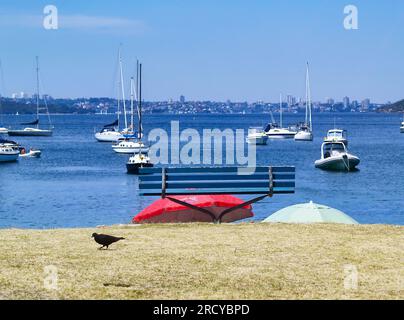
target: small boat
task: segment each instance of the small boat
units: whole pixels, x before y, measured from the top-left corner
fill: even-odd
[[[8,133],[8,129],[4,127],[0,127],[0,134],[7,134]]]
[[[401,124],[400,131],[400,133],[404,133],[404,120]]]
[[[139,174],[139,169],[145,167],[153,167],[153,165],[148,155],[140,153],[137,153],[132,156],[131,156],[126,164],[127,172],[129,174]]]
[[[20,152],[20,150],[16,147],[10,144],[0,144],[0,162],[12,162],[17,160],[19,156]]]
[[[347,132],[346,130],[340,129],[330,129],[332,130],[328,130],[327,135],[324,139],[324,142],[341,142],[345,144],[346,146],[348,145]]]
[[[107,125],[106,124],[99,132],[95,133],[95,139],[100,142],[117,142],[118,140],[123,138],[123,135],[114,127]]]
[[[142,141],[136,141],[132,138],[122,138],[124,139],[119,139],[117,143],[112,145],[113,150],[118,153],[127,154],[131,154],[140,152],[144,153],[148,153],[149,148],[144,145]]]
[[[36,57],[36,77],[37,81],[36,104],[36,120],[26,123],[20,123],[23,125],[27,125],[31,126],[23,129],[11,130],[10,128],[7,132],[9,136],[52,136],[53,132],[53,127],[51,124],[50,117],[46,101],[45,99],[45,106],[43,107],[40,106],[39,97],[40,97],[39,86],[39,66],[38,57]],[[39,118],[41,110],[46,110],[46,114],[48,119],[49,125],[49,129],[43,129],[39,128]],[[34,125],[36,127],[30,127]]]
[[[252,127],[248,129],[248,134],[246,138],[246,142],[250,144],[262,145],[266,145],[267,143],[268,137],[265,132],[261,127]]]
[[[271,115],[272,119],[272,123],[268,124],[265,130],[266,135],[271,139],[289,139],[294,138],[297,132],[291,128],[283,128],[283,122],[282,99],[282,95],[280,95],[280,126],[277,125],[273,119],[272,112]]]
[[[26,152],[25,148],[22,148],[20,151],[20,157],[37,158],[39,158],[41,155],[41,150],[36,149],[32,148],[28,151],[30,152]]]
[[[294,137],[295,141],[312,141],[313,139],[312,126],[312,117],[311,96],[310,90],[309,73],[309,66],[307,62],[306,75],[306,100],[305,117],[305,121],[300,127],[298,131]]]
[[[321,147],[321,159],[315,161],[315,167],[320,169],[334,171],[353,171],[360,162],[360,160],[357,156],[350,154],[347,150],[347,146],[342,142],[324,142]]]

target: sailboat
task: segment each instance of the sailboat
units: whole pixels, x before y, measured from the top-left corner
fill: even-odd
[[[51,124],[50,117],[45,97],[44,100],[45,106],[41,108],[39,101],[40,94],[39,85],[39,64],[38,57],[36,57],[36,90],[37,88],[36,97],[36,119],[33,121],[20,124],[30,126],[20,130],[8,130],[8,135],[11,136],[51,136],[53,133],[53,128]],[[41,110],[45,110],[48,118],[49,125],[49,129],[43,129],[39,128],[40,117],[39,119]]]
[[[4,127],[2,127],[3,119],[2,106],[1,101],[2,97],[0,94],[0,134],[7,134],[8,132],[8,128]]]
[[[138,102],[138,116],[140,120],[141,116],[139,109],[138,90],[138,85],[135,90],[134,87],[135,86],[133,77],[131,77],[130,85],[131,105],[131,123],[127,133],[123,135],[124,137],[119,139],[117,143],[112,145],[113,150],[118,153],[128,154],[139,153],[137,152],[147,153],[148,149],[141,141],[141,136],[136,137],[134,130],[134,94],[136,99]],[[139,63],[137,60],[137,83],[139,76]],[[141,131],[142,131],[140,127],[139,128],[139,135]],[[139,121],[139,126],[142,124]]]
[[[118,56],[120,75],[118,83],[119,83],[117,98],[117,119],[112,123],[105,125],[100,131],[95,133],[95,137],[97,141],[102,142],[116,142],[124,137],[123,132],[120,132],[119,128],[120,126],[120,95],[119,90],[122,90],[123,103],[124,111],[125,123],[125,127],[127,127],[126,112],[125,95],[124,97],[123,80],[122,63],[121,54],[121,50],[119,47]],[[126,128],[126,132],[124,129],[124,133],[128,133]]]
[[[309,65],[307,61],[306,74],[306,104],[305,117],[305,121],[300,127],[298,132],[297,133],[294,138],[297,141],[313,141],[312,124],[312,116],[311,95],[310,89],[309,70]]]
[[[139,142],[141,146],[139,151],[134,153],[128,160],[127,164],[126,162],[127,173],[132,174],[139,174],[139,169],[143,167],[154,167],[147,153],[148,152],[144,153],[142,148],[143,144],[141,140],[143,136],[142,117],[142,110],[141,106],[142,100],[141,93],[142,85],[141,87],[142,73],[142,64],[139,64],[138,73],[139,77],[138,85],[137,87],[139,91],[138,100],[138,116],[139,124],[138,122],[139,133],[138,138],[139,136]]]
[[[273,123],[269,124],[268,124],[266,129],[265,130],[266,135],[271,139],[286,139],[293,138],[297,132],[288,128],[283,128],[283,114],[282,99],[282,95],[280,95],[280,127]]]
[[[8,132],[8,128],[4,127],[2,127],[3,123],[3,116],[2,103],[2,97],[0,93],[0,134],[7,134]],[[3,77],[1,61],[0,59],[0,67],[1,81],[3,81]]]

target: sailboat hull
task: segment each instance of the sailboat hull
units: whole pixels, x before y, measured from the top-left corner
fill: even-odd
[[[295,141],[313,141],[313,134],[311,132],[303,131],[299,131],[294,137]]]
[[[31,130],[27,130],[23,129],[25,130],[9,130],[8,133],[9,136],[52,136],[53,132],[52,130],[35,129]]]

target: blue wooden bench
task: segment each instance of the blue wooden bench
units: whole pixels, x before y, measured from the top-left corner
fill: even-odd
[[[204,167],[140,168],[139,185],[140,196],[160,196],[168,199],[174,202],[205,213],[211,216],[214,222],[221,222],[223,216],[234,210],[238,209],[261,200],[267,197],[271,197],[275,194],[287,194],[294,193],[295,183],[295,167],[291,166],[259,166],[261,167],[250,168],[245,172],[246,168],[234,167]],[[198,207],[172,197],[176,195],[221,195],[219,194],[246,195],[259,195],[259,196],[233,207],[225,209],[220,215],[218,219],[207,209]]]

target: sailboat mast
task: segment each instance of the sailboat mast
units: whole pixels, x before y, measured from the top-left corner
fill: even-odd
[[[36,57],[36,87],[37,91],[36,94],[36,105],[37,103],[36,118],[38,121],[39,117],[39,82],[39,60],[37,55]],[[39,126],[39,121],[36,125],[37,129]]]
[[[125,92],[124,94],[124,82],[123,75],[122,64],[121,53],[119,49],[119,57],[120,75],[121,89],[122,93],[123,109],[124,113],[125,129],[129,128],[128,127],[126,113]]]
[[[131,129],[134,133],[134,79],[135,78],[131,77],[130,82],[130,87],[131,105]]]
[[[308,104],[307,109],[308,109],[309,117],[309,123],[310,131],[312,131],[312,114],[311,97],[310,83],[309,70],[309,64],[307,61],[307,81],[306,79],[307,85],[307,100],[306,104]],[[306,116],[307,118],[307,114],[306,112]]]
[[[138,101],[139,109],[139,139],[142,139],[142,101],[142,94],[141,96],[142,90],[142,65],[140,62],[139,67],[139,93],[138,97],[139,103]]]
[[[280,128],[283,128],[283,124],[282,113],[282,94],[280,94]]]

